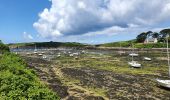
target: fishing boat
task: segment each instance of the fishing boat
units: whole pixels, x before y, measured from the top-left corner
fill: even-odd
[[[160,86],[165,87],[170,89],[170,80],[166,79],[168,80],[160,79],[156,79],[157,82]],[[169,78],[170,76],[170,64],[169,55],[169,51],[168,40],[169,36],[168,34],[166,38],[167,40],[167,60],[168,58],[167,62],[168,60],[169,73]]]

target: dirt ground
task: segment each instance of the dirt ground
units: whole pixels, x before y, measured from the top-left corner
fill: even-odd
[[[30,68],[34,69],[41,80],[45,83],[54,91],[60,96],[62,100],[170,100],[170,90],[164,88],[159,86],[154,79],[158,78],[162,78],[161,74],[162,75],[166,74],[163,72],[159,74],[140,74],[122,73],[106,70],[102,70],[102,68],[88,67],[89,65],[88,66],[84,65],[84,67],[77,67],[73,65],[70,62],[70,67],[68,62],[67,61],[67,66],[64,65],[66,62],[60,62],[60,59],[55,59],[52,61],[43,60],[43,59],[36,57],[28,57],[24,56],[23,58],[26,60]],[[95,56],[94,58],[91,59],[95,59]],[[138,69],[141,70],[143,69]]]

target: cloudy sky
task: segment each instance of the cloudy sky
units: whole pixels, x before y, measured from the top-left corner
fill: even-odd
[[[108,0],[40,0],[1,0],[0,3],[0,38],[2,40],[6,43],[20,42],[43,41],[53,41],[70,42],[93,43],[104,43],[109,42],[126,40],[133,39],[141,32],[150,30],[154,31],[158,31],[164,28],[170,28],[170,0]]]

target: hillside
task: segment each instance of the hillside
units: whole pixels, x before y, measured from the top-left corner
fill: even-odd
[[[67,43],[61,42],[33,42],[31,43],[23,43],[9,44],[7,45],[11,48],[24,47],[35,47],[36,46],[38,48],[45,47],[49,48],[53,48],[56,47],[54,48],[59,47],[82,47],[87,46],[87,45],[79,43],[73,42],[65,42]]]
[[[126,47],[124,48],[132,47],[132,43],[134,47],[135,48],[166,48],[166,43],[159,42],[157,43],[150,43],[146,44],[142,43],[137,43],[135,39],[133,40],[126,41],[116,42],[101,44],[97,45],[97,47]]]

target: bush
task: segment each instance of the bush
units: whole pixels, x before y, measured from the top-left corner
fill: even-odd
[[[29,69],[26,68],[26,63],[18,56],[14,54],[8,53],[6,53],[0,56],[0,98],[4,100],[22,100],[20,99],[29,100],[59,100],[59,97],[53,92],[49,89],[42,83],[40,81],[36,75],[35,74],[33,70]]]
[[[0,41],[0,53],[9,52],[9,47],[5,45]]]

